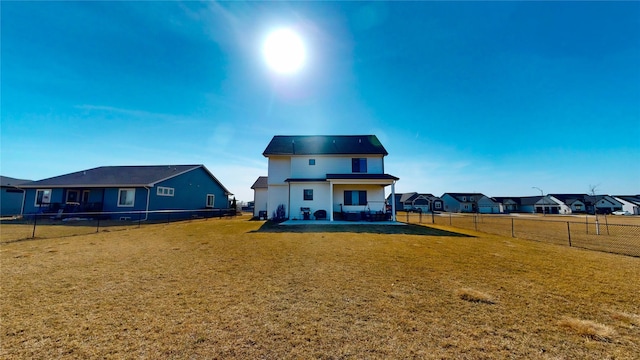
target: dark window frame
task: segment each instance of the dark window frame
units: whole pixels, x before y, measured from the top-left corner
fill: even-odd
[[[367,158],[352,158],[352,173],[367,173]]]
[[[303,189],[303,200],[306,201],[312,201],[313,199],[313,189]]]
[[[367,197],[367,191],[365,190],[346,190],[343,195],[344,205],[351,206],[364,206],[368,204]],[[354,203],[354,195],[357,194],[357,203]]]

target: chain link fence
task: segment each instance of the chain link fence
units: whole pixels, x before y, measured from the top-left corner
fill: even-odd
[[[234,209],[197,209],[195,210],[170,210],[148,211],[104,212],[70,213],[48,213],[26,214],[22,217],[2,219],[0,223],[0,242],[4,243],[37,238],[52,238],[122,230],[137,228],[150,224],[169,223],[179,221],[187,221],[201,219],[218,219],[236,216],[241,214]]]
[[[640,257],[640,225],[628,224],[611,224],[608,216],[597,216],[572,217],[548,219],[535,217],[531,218],[521,216],[478,214],[444,213],[435,214],[431,213],[406,213],[402,212],[397,214],[397,220],[408,223],[419,224],[431,224],[449,226],[492,234],[526,239],[593,250]]]

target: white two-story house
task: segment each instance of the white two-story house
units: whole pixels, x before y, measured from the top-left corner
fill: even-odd
[[[285,210],[285,217],[289,219],[322,219],[324,214],[326,219],[333,221],[339,219],[350,220],[381,219],[388,213],[385,198],[385,187],[391,186],[391,193],[395,195],[395,184],[398,178],[384,173],[384,158],[388,153],[375,135],[352,135],[348,136],[274,136],[263,153],[268,159],[268,191],[267,212],[272,218],[281,204]],[[395,221],[395,207],[392,201],[391,219]]]

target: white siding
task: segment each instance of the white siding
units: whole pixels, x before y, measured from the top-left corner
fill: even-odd
[[[262,211],[266,211],[267,209],[268,197],[268,190],[265,188],[256,188],[258,189],[254,189],[254,209],[253,216],[259,216],[259,212]],[[269,214],[266,215],[269,216]]]
[[[325,182],[306,182],[304,183],[291,183],[291,197],[290,201],[291,205],[291,219],[302,219],[302,214],[300,210],[301,207],[306,207],[310,208],[311,213],[311,217],[313,220],[313,213],[318,210],[326,210],[328,219],[331,209],[329,201],[329,194],[330,190],[329,183]],[[304,200],[303,193],[304,195],[304,189],[313,189],[313,200]]]
[[[269,185],[268,192],[268,201],[267,216],[271,219],[279,204],[283,204],[285,207],[287,217],[289,213],[289,207],[288,194],[289,186],[285,182],[285,185]]]
[[[270,157],[268,164],[268,185],[281,185],[285,184],[285,180],[291,177],[291,163],[290,158],[286,157]]]
[[[363,191],[361,190],[367,191],[367,197],[368,205],[360,205],[342,206],[342,211],[349,212],[365,211],[369,210],[374,211],[385,211],[385,200],[384,187],[377,185],[364,185],[358,184],[348,185],[343,184],[339,185],[334,185],[333,205],[334,204],[333,212],[341,212],[341,205],[344,201],[344,191],[356,191],[354,190]]]
[[[352,174],[352,158],[367,158],[367,174],[383,174],[383,157],[376,157],[357,155],[350,155],[348,156],[295,156],[291,158],[290,174],[292,178],[323,178],[328,174]],[[315,165],[309,165],[309,159],[315,159]]]

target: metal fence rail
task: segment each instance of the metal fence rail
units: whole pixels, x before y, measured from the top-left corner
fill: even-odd
[[[483,232],[491,234],[513,237],[593,250],[640,257],[640,225],[609,224],[606,216],[600,216],[597,221],[593,218],[585,217],[585,221],[581,221],[571,218],[574,221],[535,219],[524,218],[516,216],[476,214],[442,213],[438,214],[426,213],[399,213],[397,217],[398,221],[417,224],[431,224],[449,226]]]
[[[195,209],[193,210],[169,210],[147,211],[104,212],[68,213],[62,214],[55,212],[26,214],[22,217],[2,220],[0,227],[0,242],[9,242],[27,239],[40,238],[50,238],[81,235],[93,233],[131,229],[151,224],[167,223],[179,221],[228,217],[237,215],[235,209]]]

